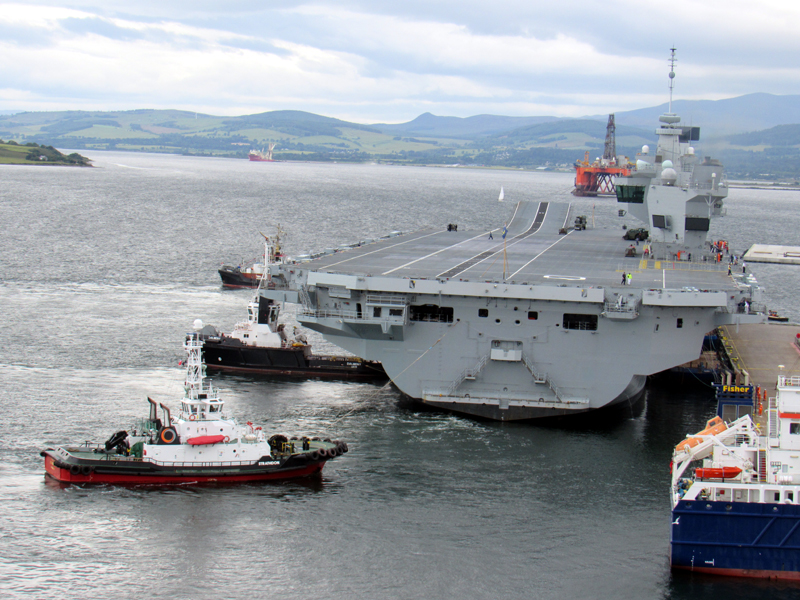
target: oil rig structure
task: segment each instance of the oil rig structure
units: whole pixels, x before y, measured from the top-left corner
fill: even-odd
[[[621,162],[616,155],[615,134],[615,123],[614,114],[609,114],[603,157],[593,162],[589,162],[589,151],[586,151],[583,161],[577,160],[574,165],[576,170],[575,185],[572,194],[576,196],[612,196],[616,195],[614,180],[619,176],[629,176],[633,166],[625,156]]]

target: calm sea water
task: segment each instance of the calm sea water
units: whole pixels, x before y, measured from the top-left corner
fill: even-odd
[[[248,261],[260,253],[259,231],[269,233],[278,222],[288,233],[284,249],[294,255],[401,230],[455,223],[467,230],[501,225],[519,199],[569,200],[571,174],[332,164],[256,163],[235,160],[97,152],[94,169],[0,167],[0,332],[0,390],[4,415],[0,429],[0,590],[8,598],[251,598],[277,594],[284,598],[596,598],[797,597],[798,586],[671,574],[668,563],[669,522],[668,465],[674,444],[713,415],[714,405],[707,388],[649,386],[644,401],[631,410],[584,422],[545,425],[485,423],[425,410],[404,401],[396,390],[379,385],[216,376],[233,414],[289,434],[324,435],[346,440],[352,451],[327,465],[322,482],[228,487],[179,486],[170,488],[61,486],[45,479],[39,451],[48,445],[104,439],[147,411],[146,396],[172,404],[182,395],[181,340],[196,317],[227,330],[243,318],[250,291],[222,291],[215,269],[223,262]],[[800,244],[800,193],[732,189],[726,218],[715,221],[713,235],[742,252],[753,243]],[[800,322],[797,269],[753,264],[751,269],[766,288],[768,305]],[[576,200],[588,216],[618,224],[615,201]],[[316,334],[311,336],[318,350],[332,350]],[[496,202],[502,185],[507,202]]]

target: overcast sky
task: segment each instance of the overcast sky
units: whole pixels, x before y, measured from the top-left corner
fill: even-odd
[[[718,99],[758,92],[800,94],[800,3],[796,0],[672,0],[666,3],[649,0],[311,0],[160,0],[93,0],[0,2],[0,110],[126,110],[140,108],[176,108],[218,115],[240,115],[293,108],[362,123],[405,122],[424,112],[463,117],[480,114],[577,117],[655,106],[668,100],[669,47],[677,47],[675,99]]]

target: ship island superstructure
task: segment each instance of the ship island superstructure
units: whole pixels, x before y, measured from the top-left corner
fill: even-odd
[[[651,241],[632,248],[619,222],[586,225],[569,203],[519,202],[506,226],[464,232],[452,227],[391,235],[336,252],[272,267],[273,289],[260,292],[271,299],[300,303],[297,318],[302,325],[322,333],[327,340],[363,358],[380,360],[393,383],[404,393],[431,406],[489,419],[514,420],[575,414],[635,399],[642,392],[647,376],[698,358],[705,334],[723,323],[761,322],[760,289],[752,275],[729,275],[728,265],[710,252],[707,236],[711,219],[722,215],[727,189],[723,166],[715,160],[697,158],[691,143],[699,139],[699,128],[681,126],[679,117],[671,113],[661,116],[656,153],[643,148],[629,177],[620,177],[616,185],[620,214],[631,214],[649,228]]]

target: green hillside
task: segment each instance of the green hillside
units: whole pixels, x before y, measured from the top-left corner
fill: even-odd
[[[91,166],[90,160],[76,153],[65,155],[51,146],[42,146],[31,142],[21,145],[13,141],[6,143],[0,140],[0,164],[55,165]]]
[[[46,147],[157,152],[247,158],[249,151],[275,143],[274,156],[277,160],[349,161],[376,161],[400,164],[437,164],[516,168],[554,167],[568,169],[588,151],[592,157],[602,154],[606,132],[606,119],[557,119],[550,117],[503,117],[489,114],[466,118],[440,117],[427,113],[405,124],[367,126],[300,111],[277,111],[233,117],[216,116],[186,111],[141,109],[128,111],[82,111],[32,112],[0,116],[0,138]],[[764,131],[703,140],[702,148],[725,162],[732,177],[799,177],[800,125],[783,125]],[[645,145],[656,142],[653,130],[618,124],[616,142],[617,154],[632,157]],[[18,151],[11,151],[6,160],[19,160]]]

